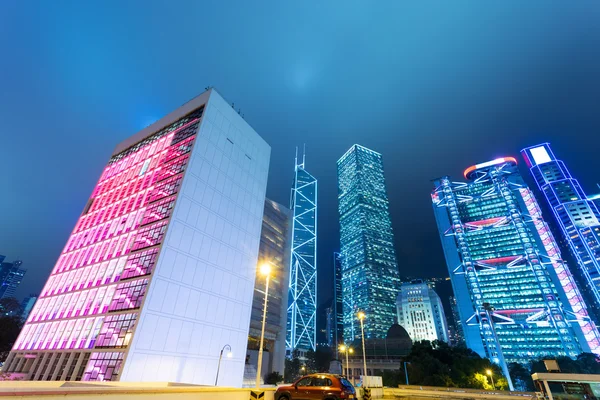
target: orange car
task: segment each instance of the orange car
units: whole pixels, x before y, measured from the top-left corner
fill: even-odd
[[[342,376],[331,374],[310,374],[302,377],[292,384],[278,387],[274,396],[275,400],[327,400],[356,399],[356,393],[354,388],[350,382]]]

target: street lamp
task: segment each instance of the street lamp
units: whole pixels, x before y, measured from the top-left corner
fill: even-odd
[[[266,318],[268,295],[269,281],[271,270],[270,263],[266,262],[261,265],[260,270],[261,275],[265,276],[266,281],[264,302],[263,311],[262,325],[258,358],[257,370],[256,383],[256,389],[260,389],[260,382],[262,362],[263,350],[264,337]]]
[[[495,384],[493,378],[492,371],[491,369],[487,369],[486,372],[487,375],[490,376],[493,388],[493,390],[497,390],[495,388]]]
[[[219,374],[220,366],[224,350],[227,348],[228,350],[227,355],[226,353],[227,358],[231,358],[232,357],[231,346],[228,344],[226,344],[221,350],[220,352],[218,364],[215,381],[215,386],[217,386]]]
[[[303,376],[304,374],[306,369],[305,366],[301,366],[301,369],[300,367],[302,374]]]
[[[345,352],[346,362],[346,375],[349,376],[348,372],[349,366],[348,357],[348,353],[353,353],[353,349],[343,344],[339,346],[339,350],[342,352]]]
[[[363,358],[364,376],[366,377],[367,376],[366,355],[365,347],[364,326],[363,321],[366,317],[365,313],[361,310],[357,315],[358,318],[360,322],[361,328],[362,338]]]
[[[404,362],[404,366],[406,381],[406,385],[409,385],[409,378],[408,374],[407,365],[411,364],[409,363],[411,362]]]

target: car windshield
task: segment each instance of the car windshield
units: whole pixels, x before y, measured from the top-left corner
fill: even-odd
[[[345,389],[352,390],[352,391],[354,390],[353,386],[347,379],[343,378],[339,378],[340,381],[342,385]]]

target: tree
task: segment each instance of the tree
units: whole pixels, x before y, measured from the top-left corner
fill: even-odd
[[[408,369],[410,383],[429,386],[439,386],[484,389],[492,389],[491,380],[486,376],[489,369],[493,375],[496,388],[501,389],[508,385],[499,367],[492,363],[487,359],[482,358],[476,353],[465,347],[451,347],[444,342],[438,341],[431,342],[427,341],[414,342],[410,353],[405,360],[409,362]]]
[[[300,375],[300,371],[301,363],[298,357],[298,352],[294,351],[291,359],[286,358],[285,363],[284,378],[286,382],[292,382],[296,380]]]
[[[21,306],[17,299],[13,297],[9,297],[0,299],[0,314],[8,316],[20,316],[22,312]]]
[[[278,371],[274,371],[270,373],[266,375],[265,374],[264,380],[265,384],[275,385],[283,381],[283,377]]]
[[[513,381],[514,386],[517,390],[526,391],[533,391],[535,390],[530,371],[526,367],[521,364],[512,362],[508,365],[509,373]]]
[[[10,351],[20,332],[22,325],[22,321],[20,316],[8,316],[2,315],[0,318],[0,361],[6,360]]]
[[[312,373],[317,372],[329,372],[330,363],[333,358],[332,350],[328,347],[317,347],[316,352],[311,349],[306,353],[307,362],[306,360],[307,373],[308,372]]]

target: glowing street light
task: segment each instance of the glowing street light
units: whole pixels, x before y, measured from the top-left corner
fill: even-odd
[[[357,316],[360,322],[361,328],[362,338],[363,358],[364,375],[366,378],[367,374],[366,355],[365,347],[364,326],[363,322],[366,317],[366,315],[363,311],[359,311],[361,312],[358,312]]]
[[[220,352],[215,382],[215,386],[217,386],[219,374],[220,366],[224,350],[227,348],[228,350],[227,354],[226,352],[226,357],[229,358],[233,357],[232,356],[231,346],[229,344],[225,344],[227,345],[224,345]]]
[[[256,389],[259,389],[260,385],[260,381],[262,364],[264,337],[266,317],[268,298],[269,280],[271,271],[271,267],[269,263],[265,261],[260,267],[260,271],[261,275],[265,276],[266,281],[264,302],[263,311],[262,325],[258,358],[257,372],[256,381]]]
[[[348,357],[348,353],[352,354],[353,353],[353,349],[343,344],[339,346],[339,350],[344,353],[345,353],[346,359],[346,375],[350,375],[348,373],[349,366]]]
[[[491,369],[487,369],[486,372],[487,375],[490,376],[491,382],[492,382],[493,390],[495,390],[495,384],[493,378],[492,370]]]

